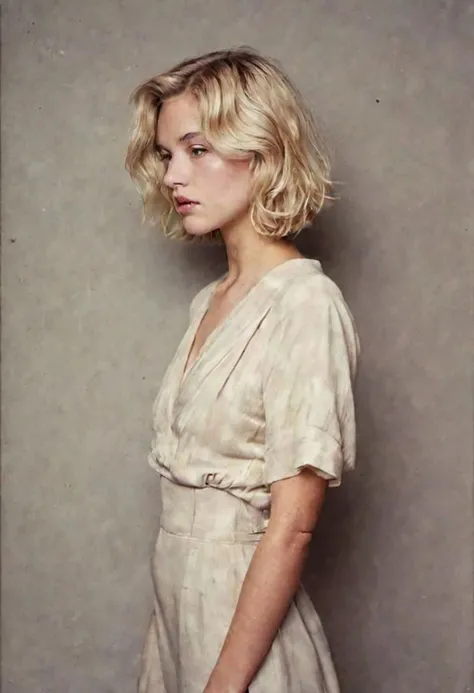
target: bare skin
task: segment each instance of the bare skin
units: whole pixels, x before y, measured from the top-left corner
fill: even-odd
[[[227,277],[217,288],[212,300],[197,330],[186,364],[184,377],[196,360],[210,335],[227,317],[238,302],[245,296],[255,283],[268,271],[289,259],[303,257],[296,249],[274,243],[275,251],[268,269],[262,268],[259,273],[255,272],[255,277],[247,282],[243,281],[238,274],[236,278]]]
[[[204,689],[204,693],[245,693],[271,646],[278,629],[286,614],[300,583],[311,537],[323,504],[327,482],[308,470],[303,470],[299,475],[275,482],[271,486],[272,510],[268,528],[257,546],[245,578],[232,622],[215,667]]]
[[[291,243],[262,236],[252,225],[250,217],[251,157],[229,160],[215,152],[200,132],[200,121],[197,107],[191,96],[181,95],[164,102],[157,124],[157,147],[166,166],[165,182],[173,195],[187,198],[197,203],[183,210],[183,224],[188,234],[203,235],[219,228],[225,244],[228,262],[228,274],[217,288],[210,306],[199,327],[189,354],[186,372],[192,366],[209,336],[250,289],[266,273],[284,261],[303,256]],[[324,501],[327,481],[305,469],[296,475],[273,483],[271,487],[271,516],[267,530],[257,546],[242,586],[238,603],[220,654],[203,693],[245,693],[269,650],[300,583],[311,537]]]

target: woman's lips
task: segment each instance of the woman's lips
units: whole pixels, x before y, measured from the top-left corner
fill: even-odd
[[[181,214],[185,215],[190,213],[199,203],[192,201],[185,201],[181,202],[177,202],[177,211]]]
[[[194,200],[183,195],[176,195],[174,200],[176,208],[179,214],[185,215],[190,213],[195,208],[198,203]]]

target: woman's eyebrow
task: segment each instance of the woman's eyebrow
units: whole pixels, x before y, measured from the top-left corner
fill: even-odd
[[[193,132],[189,132],[181,137],[179,140],[181,142],[186,141],[195,137],[201,135],[201,133],[197,131]]]
[[[203,133],[196,131],[192,131],[194,132],[189,132],[185,134],[179,138],[178,142],[184,142],[194,138],[194,137],[199,136]],[[156,146],[156,147],[163,150],[168,151],[167,148],[158,142],[157,141]]]

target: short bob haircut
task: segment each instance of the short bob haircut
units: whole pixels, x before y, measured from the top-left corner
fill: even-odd
[[[295,235],[312,221],[330,195],[330,158],[321,134],[301,96],[276,61],[260,56],[252,48],[242,48],[216,51],[181,62],[171,69],[140,84],[131,95],[130,102],[134,107],[134,120],[127,151],[125,165],[141,196],[143,203],[143,222],[156,223],[160,220],[166,236],[187,241],[192,237],[186,233],[172,203],[170,192],[163,182],[165,170],[156,147],[156,127],[161,105],[166,99],[186,93],[195,97],[200,114],[203,135],[218,154],[232,159],[251,155],[251,170],[253,174],[250,208],[252,224],[258,233],[276,238]],[[205,235],[210,239],[221,240],[218,228]]]

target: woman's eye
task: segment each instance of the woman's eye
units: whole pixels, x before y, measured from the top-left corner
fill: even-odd
[[[192,147],[191,152],[193,157],[198,157],[205,153],[207,151],[205,148],[196,146],[197,147]]]

